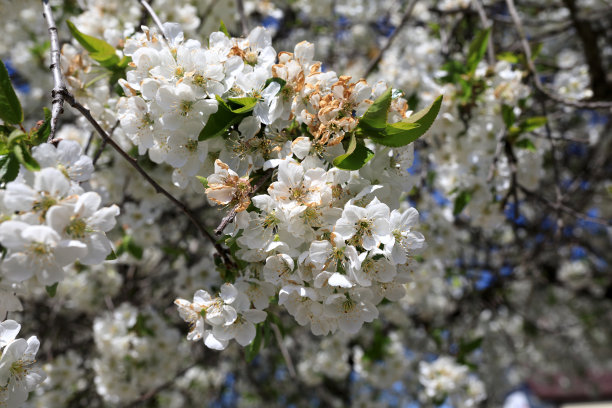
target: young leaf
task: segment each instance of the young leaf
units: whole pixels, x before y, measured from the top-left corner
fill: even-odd
[[[471,201],[472,195],[470,191],[461,191],[454,201],[453,215],[455,216],[459,215],[468,204]]]
[[[508,128],[512,127],[516,120],[516,119],[513,108],[509,105],[503,104],[502,107],[502,114],[503,120],[507,128]]]
[[[384,129],[386,125],[387,117],[392,98],[392,89],[388,88],[383,94],[379,96],[367,110],[363,116],[359,121],[358,127],[363,131],[366,137],[377,137]]]
[[[19,101],[14,90],[7,70],[3,62],[0,61],[0,117],[5,123],[18,124],[23,122],[23,112]]]
[[[209,187],[208,182],[206,177],[198,176],[195,177],[200,181],[200,182],[204,188],[208,188]]]
[[[257,103],[258,99],[254,97],[243,97],[239,98],[228,98],[228,103],[232,112],[237,114],[248,113],[252,111]]]
[[[29,171],[36,171],[40,170],[40,166],[36,160],[32,157],[27,147],[22,144],[15,144],[13,147],[13,152],[18,161]]]
[[[346,153],[335,158],[333,164],[338,168],[345,170],[358,170],[374,157],[374,153],[364,145],[363,141],[357,141],[354,135],[352,136]]]
[[[525,138],[518,140],[514,145],[519,148],[525,149],[534,152],[536,152],[536,148],[532,141],[526,138]]]
[[[427,132],[433,123],[439,112],[443,97],[439,96],[430,106],[412,115],[408,118],[400,122],[392,124],[387,124],[383,138],[371,138],[373,142],[387,146],[394,147],[404,146],[413,142]]]
[[[50,133],[50,126],[51,112],[48,108],[44,107],[43,109],[44,113],[44,121],[33,131],[31,139],[34,145],[38,145],[47,141]]]
[[[275,82],[279,84],[281,88],[281,89],[286,85],[286,81],[281,78],[275,77],[270,77],[272,78],[267,79],[263,88],[267,88],[270,83]]]
[[[220,24],[219,31],[223,33],[229,38],[231,38],[231,36],[228,31],[226,25],[225,25],[223,20],[220,20]]]
[[[466,64],[467,69],[468,73],[473,74],[478,64],[483,58],[487,48],[488,44],[488,40],[491,32],[491,28],[487,29],[479,32],[471,43],[469,49]]]
[[[45,286],[45,289],[49,296],[53,298],[56,294],[58,285],[59,282],[57,282],[52,285],[48,286]]]
[[[547,118],[543,116],[539,116],[541,117],[532,117],[527,119],[519,125],[520,128],[522,132],[529,132],[537,129],[543,126],[547,123]]]
[[[224,134],[227,129],[243,118],[238,114],[234,113],[230,107],[219,97],[217,95],[218,104],[218,108],[217,112],[211,115],[208,119],[207,123],[201,131],[198,138],[199,141],[207,140],[215,137]]]
[[[252,343],[245,348],[245,357],[247,362],[251,362],[255,357],[258,353],[261,347],[262,343],[262,337],[263,332],[262,328],[262,324],[257,324],[256,329],[256,335]]]
[[[519,57],[515,54],[511,52],[504,52],[500,53],[496,56],[498,60],[505,61],[515,64],[519,63]]]
[[[76,40],[80,43],[83,48],[89,52],[91,58],[100,63],[103,67],[111,69],[119,69],[118,65],[123,62],[115,52],[115,48],[103,40],[90,36],[79,31],[71,21],[67,20],[66,22],[70,31]]]
[[[19,172],[20,167],[19,162],[12,152],[0,157],[0,181],[5,184],[11,181],[15,180]]]

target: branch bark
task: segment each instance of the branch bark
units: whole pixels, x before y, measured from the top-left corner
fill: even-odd
[[[607,101],[595,102],[588,102],[569,100],[562,97],[552,92],[543,86],[532,58],[533,55],[528,41],[526,37],[524,29],[513,0],[506,0],[507,7],[520,38],[521,43],[525,56],[528,69],[533,78],[535,87],[542,93],[550,99],[562,104],[576,108],[597,109],[612,109],[612,102]]]
[[[206,229],[191,210],[186,205],[171,194],[152,178],[138,163],[136,159],[131,156],[126,152],[113,140],[93,117],[88,109],[77,101],[71,93],[64,89],[62,94],[66,102],[80,113],[94,128],[106,144],[110,145],[114,150],[136,169],[147,182],[153,187],[156,192],[165,196],[186,215],[190,219],[192,223],[204,237],[208,238],[215,248],[218,254],[223,258],[224,262],[228,268],[233,268],[234,264],[230,259],[226,251]]]
[[[61,69],[60,61],[61,55],[57,28],[53,16],[48,0],[43,0],[43,15],[47,22],[50,39],[50,45],[51,63],[50,68],[53,74],[54,86],[52,90],[52,107],[50,125],[50,133],[48,139],[48,143],[54,140],[57,127],[57,123],[59,116],[63,111],[64,100],[62,94],[62,90],[65,90],[65,85]]]
[[[562,0],[566,7],[570,12],[570,17],[573,25],[582,43],[586,61],[589,67],[590,85],[593,92],[594,99],[602,99],[609,98],[612,94],[612,87],[608,81],[606,72],[601,57],[601,53],[598,44],[598,37],[591,24],[579,18],[578,11],[575,0]]]

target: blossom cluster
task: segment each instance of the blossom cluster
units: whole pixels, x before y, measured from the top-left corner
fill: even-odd
[[[44,372],[38,367],[33,366],[40,344],[39,340],[36,336],[32,336],[26,340],[21,338],[16,338],[22,326],[14,320],[5,320],[0,325],[0,346],[1,350],[0,365],[0,401],[2,405],[11,408],[20,407],[26,401],[29,392],[33,391],[37,386],[45,380],[46,376]]]
[[[263,322],[270,297],[275,295],[300,325],[309,325],[313,333],[323,335],[340,329],[355,334],[364,322],[370,322],[378,316],[376,305],[384,299],[397,300],[405,294],[402,284],[408,280],[411,256],[424,247],[424,237],[414,230],[419,218],[415,208],[398,209],[398,195],[390,186],[410,186],[410,176],[403,170],[411,164],[412,147],[389,148],[371,145],[376,157],[359,171],[340,170],[332,164],[334,158],[345,152],[346,140],[354,135],[361,117],[386,88],[382,82],[373,87],[362,80],[352,83],[350,77],[321,71],[321,63],[313,61],[314,45],[301,41],[292,53],[280,52],[277,64],[269,33],[258,27],[244,39],[232,38],[221,32],[211,34],[207,48],[193,40],[185,40],[177,25],[165,24],[167,44],[152,29],[127,40],[124,53],[132,57],[133,68],[121,83],[126,94],[119,102],[121,125],[127,136],[154,162],[165,162],[174,167],[173,180],[178,187],[186,187],[191,180],[197,185],[196,174],[214,160],[214,172],[207,177],[206,194],[211,203],[234,206],[237,213],[226,237],[236,245],[236,256],[249,264],[238,273],[235,286],[226,284],[217,298],[200,290],[192,301],[176,300],[184,318],[192,324],[191,340],[203,338],[208,346],[222,349],[232,337],[245,346],[255,338],[254,323]],[[221,128],[224,141],[199,137],[219,121],[214,115],[232,103],[244,105],[232,111],[238,114],[234,128]],[[254,188],[248,175],[259,171],[273,172],[266,194],[252,195]],[[396,95],[390,106],[388,120],[395,122],[407,117],[407,101]]]
[[[90,178],[93,168],[91,158],[82,154],[81,145],[72,141],[61,141],[56,147],[50,144],[42,144],[33,148],[32,155],[42,168],[38,171],[30,171],[22,167],[16,180],[8,183],[2,193],[2,215],[4,220],[0,226],[0,243],[7,251],[2,263],[2,283],[19,284],[33,277],[42,285],[51,286],[61,281],[64,275],[64,268],[78,260],[83,265],[101,264],[112,251],[112,246],[105,233],[114,227],[119,210],[118,206],[101,207],[102,199],[98,193],[84,190],[80,183],[85,182]],[[17,310],[9,292],[3,292],[2,303],[4,311]]]

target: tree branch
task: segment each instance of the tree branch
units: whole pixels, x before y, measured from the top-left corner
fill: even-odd
[[[280,349],[282,355],[284,359],[287,366],[288,371],[291,378],[295,379],[297,376],[291,357],[285,345],[282,340],[282,336],[278,327],[275,323],[271,323],[270,325],[274,334],[276,340]]]
[[[234,206],[222,220],[218,227],[214,231],[217,236],[221,234],[228,224],[232,222],[236,216],[238,211],[237,211],[241,204],[237,204],[239,205]],[[271,176],[274,169],[269,169],[261,176],[256,185],[253,186],[251,190],[250,195],[251,197]]]
[[[578,11],[575,0],[563,0],[563,2],[570,13],[570,17],[580,40],[581,40],[586,61],[589,67],[590,84],[595,99],[604,99],[609,97],[612,93],[612,88],[607,79],[607,75],[602,62],[600,50],[598,46],[598,37],[591,25],[578,17]]]
[[[535,86],[538,90],[550,99],[565,105],[578,108],[595,109],[612,109],[612,102],[607,101],[595,102],[591,102],[575,101],[564,98],[552,92],[543,86],[539,77],[537,70],[533,61],[531,48],[525,34],[524,29],[513,0],[506,0],[507,7],[520,38],[521,43],[526,59],[527,67],[533,78]]]
[[[205,228],[192,211],[182,202],[176,198],[158,183],[138,164],[137,160],[124,151],[106,132],[96,120],[92,116],[90,111],[76,100],[71,93],[64,89],[62,95],[67,103],[81,113],[86,120],[91,124],[104,141],[137,170],[146,181],[153,187],[156,192],[165,196],[187,216],[202,235],[206,237],[213,245],[218,253],[223,259],[227,267],[230,268],[234,266],[226,251]]]
[[[417,2],[417,0],[412,0],[408,6],[406,10],[402,16],[400,23],[389,37],[387,42],[381,49],[377,55],[369,64],[364,74],[364,78],[367,78],[373,71],[377,66],[381,60],[385,52],[388,50],[399,33],[408,21]]]
[[[52,107],[50,125],[50,133],[48,139],[48,143],[54,140],[57,127],[57,123],[59,116],[63,111],[64,100],[62,94],[62,90],[65,90],[65,85],[61,69],[60,59],[61,55],[57,28],[53,16],[51,8],[47,0],[43,0],[43,15],[47,22],[50,39],[50,47],[51,63],[50,68],[53,74],[54,86],[51,93],[52,97]]]

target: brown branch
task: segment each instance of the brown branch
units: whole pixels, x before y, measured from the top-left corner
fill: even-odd
[[[274,335],[286,364],[289,374],[292,379],[295,379],[297,376],[294,365],[292,361],[291,357],[285,345],[282,340],[282,336],[279,328],[275,323],[271,323],[270,325],[274,334]]]
[[[47,0],[43,0],[43,15],[47,22],[50,39],[50,47],[51,63],[50,68],[53,74],[54,86],[51,93],[52,97],[52,107],[50,125],[50,133],[48,138],[48,142],[52,142],[55,137],[59,115],[63,112],[63,108],[64,100],[61,92],[65,87],[63,76],[61,72],[61,66],[60,61],[61,55],[57,28],[53,16],[51,8]]]
[[[64,89],[62,94],[66,102],[80,113],[94,128],[104,141],[137,170],[144,179],[153,187],[156,192],[165,196],[187,216],[202,235],[206,237],[213,245],[218,253],[223,259],[227,268],[232,268],[234,265],[230,259],[226,251],[206,229],[191,210],[182,202],[176,198],[158,183],[139,165],[137,160],[124,151],[106,132],[96,120],[92,116],[90,111],[76,100],[72,94],[68,90]]]
[[[589,22],[585,21],[578,17],[578,11],[575,0],[563,0],[565,7],[569,10],[572,23],[582,43],[586,61],[589,67],[590,84],[595,99],[604,99],[609,97],[612,93],[612,88],[607,79],[607,75],[602,62],[600,50],[598,46],[598,37],[592,26]]]
[[[222,220],[218,227],[214,231],[217,236],[220,235],[227,226],[227,225],[233,221],[237,214],[240,204],[235,205]],[[269,169],[261,176],[257,183],[253,186],[250,193],[251,197],[271,176],[274,169]]]
[[[543,86],[539,77],[537,70],[533,61],[533,55],[528,41],[526,37],[524,29],[513,0],[506,0],[507,7],[520,38],[521,43],[525,56],[528,69],[533,78],[536,89],[546,96],[550,99],[565,105],[578,108],[595,109],[612,109],[612,101],[591,102],[577,101],[566,99],[552,92]]]
[[[103,139],[102,143],[101,144],[95,154],[92,160],[92,164],[95,166],[105,148],[107,144],[106,140]],[[109,137],[113,137],[112,136],[115,130],[118,126],[120,122],[116,121],[115,125],[112,127],[109,133]],[[92,135],[93,137],[93,132]]]
[[[386,44],[381,48],[377,55],[368,65],[365,72],[363,77],[366,78],[370,75],[377,66],[381,60],[384,54],[390,47],[395,39],[408,21],[417,2],[417,0],[412,0],[408,6],[402,17],[400,22],[393,32],[389,37]]]

